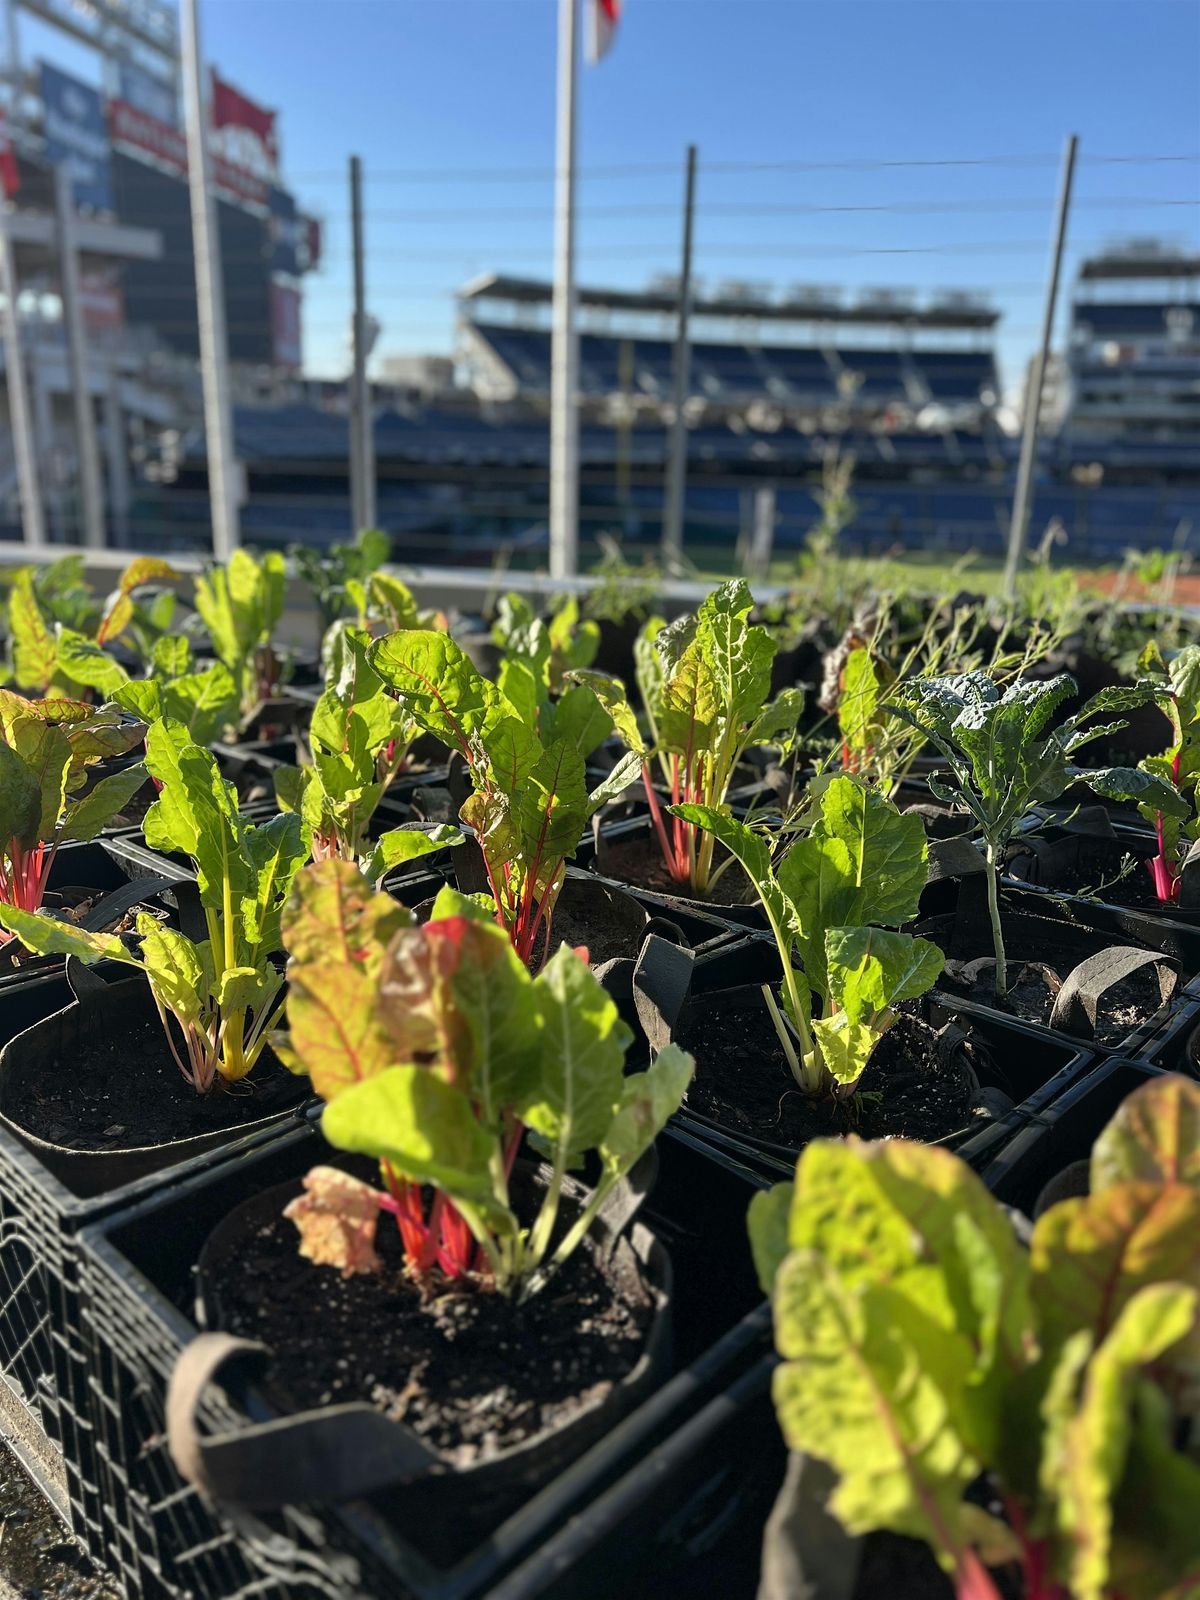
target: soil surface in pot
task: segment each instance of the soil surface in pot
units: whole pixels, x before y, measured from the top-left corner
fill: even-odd
[[[939,985],[947,991],[965,996],[977,1003],[995,1008],[1028,1022],[1048,1025],[1059,985],[1052,983],[1040,966],[1015,961],[1009,953],[1009,988],[1004,997],[997,997],[994,986],[994,968],[990,965],[970,980],[956,976],[953,963],[948,964]],[[1094,1039],[1097,1044],[1114,1048],[1159,1011],[1163,1003],[1155,968],[1146,966],[1106,991],[1098,1001]],[[1038,958],[1048,964],[1061,982],[1081,958],[1074,955],[1054,961],[1052,956]]]
[[[522,1306],[480,1287],[458,1288],[447,1281],[427,1300],[406,1274],[398,1230],[381,1224],[376,1241],[384,1271],[349,1277],[300,1257],[296,1227],[281,1214],[265,1223],[252,1218],[236,1253],[224,1256],[216,1285],[221,1329],[265,1342],[273,1352],[263,1390],[280,1409],[295,1410],[356,1401],[371,1404],[412,1430],[460,1468],[475,1466],[552,1428],[561,1427],[633,1368],[641,1354],[652,1306],[636,1272],[617,1265],[610,1277],[586,1249],[577,1250],[544,1291]]]
[[[695,896],[687,883],[681,884],[668,873],[657,840],[648,836],[606,841],[602,866],[596,863],[605,876],[662,894],[701,900],[716,906],[745,906],[757,904],[757,896],[739,863],[734,862],[722,873],[706,896]]]
[[[841,1102],[809,1099],[797,1089],[766,1007],[724,1009],[716,1001],[696,1011],[676,1030],[675,1041],[696,1056],[696,1070],[684,1106],[732,1130],[795,1148],[813,1138],[854,1132],[865,1138],[901,1136],[931,1141],[960,1130],[971,1121],[975,1087],[970,1073],[956,1057],[939,1057],[932,1030],[915,1018],[901,1016],[877,1046],[860,1081],[858,1095]]]
[[[26,1131],[47,1142],[77,1151],[101,1151],[139,1148],[239,1127],[296,1104],[310,1092],[307,1081],[290,1074],[267,1049],[248,1079],[201,1096],[187,1083],[169,1051],[161,1022],[153,1015],[140,1018],[112,1035],[98,1033],[77,1056],[68,1072],[44,1076],[32,1074],[9,1094],[5,1114]]]
[[[627,921],[617,916],[608,914],[600,906],[586,915],[577,914],[571,905],[560,901],[555,910],[550,932],[552,944],[550,955],[564,942],[573,947],[586,946],[590,964],[599,965],[611,959],[637,956],[641,933],[631,930]],[[535,973],[540,969],[545,943],[544,935],[540,931],[529,966]]]
[[[1047,878],[1038,876],[1035,864],[1031,863],[1031,885],[1060,894],[1078,896],[1134,909],[1155,909],[1169,916],[1177,914],[1179,907],[1174,904],[1165,904],[1157,898],[1148,865],[1149,856],[1140,857],[1111,849],[1092,858],[1082,853],[1077,862],[1058,863]],[[1013,876],[1020,877],[1020,868]]]

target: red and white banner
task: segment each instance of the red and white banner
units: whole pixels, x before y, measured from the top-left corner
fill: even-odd
[[[276,112],[258,105],[222,79],[212,69],[211,76],[211,121],[214,129],[235,128],[249,132],[258,140],[273,167],[277,167],[279,156],[276,128]]]
[[[593,66],[603,59],[613,45],[622,8],[622,0],[584,0],[587,7],[587,61]]]

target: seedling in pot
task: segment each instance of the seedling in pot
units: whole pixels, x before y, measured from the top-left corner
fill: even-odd
[[[1096,723],[1093,719],[1104,713],[1125,711],[1148,702],[1151,692],[1144,686],[1104,688],[1055,728],[1049,722],[1078,691],[1074,678],[1064,673],[1042,683],[1021,679],[1002,690],[986,672],[974,672],[958,676],[912,679],[895,687],[885,708],[916,726],[946,761],[946,771],[927,780],[936,799],[965,808],[977,823],[984,846],[988,903],[995,962],[995,993],[1002,998],[1007,991],[1007,970],[997,884],[1007,849],[1033,805],[1055,801],[1075,782],[1083,782],[1101,794],[1136,793],[1165,810],[1179,813],[1183,804],[1171,786],[1155,775],[1135,768],[1083,768],[1071,761],[1089,742],[1122,730],[1125,721]]]
[[[1183,859],[1200,835],[1197,783],[1200,778],[1200,647],[1187,645],[1167,664],[1156,642],[1149,643],[1137,662],[1144,683],[1170,725],[1171,744],[1160,754],[1148,757],[1137,764],[1137,785],[1127,786],[1122,780],[1123,769],[1117,769],[1111,777],[1092,786],[1108,798],[1132,802],[1155,828],[1158,850],[1148,864],[1158,900],[1166,905],[1179,900]],[[1160,781],[1176,793],[1176,805],[1164,810],[1157,788],[1147,793],[1144,781],[1146,774]]]
[[[110,703],[149,725],[163,717],[185,726],[194,742],[205,746],[225,736],[238,723],[240,706],[238,686],[228,668],[220,661],[197,671],[189,639],[180,633],[159,638],[153,646],[148,675],[142,678],[114,677],[107,691]]]
[[[796,840],[773,866],[770,845],[761,833],[716,808],[690,804],[673,808],[689,823],[720,841],[739,862],[758,892],[776,941],[782,969],[780,1002],[766,985],[763,992],[792,1075],[807,1096],[851,1093],[879,1040],[896,1019],[899,1002],[926,994],[943,969],[943,953],[931,942],[894,930],[915,916],[928,873],[928,846],[920,817],[903,813],[857,778],[839,775],[824,789],[811,831]]]
[[[803,705],[803,691],[789,688],[768,704],[771,668],[777,645],[767,630],[748,621],[754,602],[745,581],[737,578],[714,589],[695,614],[667,626],[655,618],[640,635],[636,651],[637,677],[649,729],[645,739],[620,680],[595,673],[574,672],[574,680],[594,690],[641,770],[654,828],[671,878],[698,896],[707,894],[728,863],[713,864],[714,835],[699,832],[680,808],[685,805],[723,807],[740,761],[751,747],[766,745],[787,746],[794,737]],[[668,827],[652,778],[653,761],[658,760],[670,795],[673,821]]]
[[[57,851],[64,842],[93,840],[145,782],[146,770],[139,762],[102,778],[83,794],[92,767],[105,758],[126,753],[142,739],[143,727],[86,704],[64,699],[28,700],[7,690],[0,690],[0,903],[34,914],[41,909]]]
[[[128,676],[109,648],[120,639],[128,639],[145,657],[156,639],[172,622],[176,598],[170,590],[159,593],[148,608],[141,608],[134,597],[137,590],[158,579],[179,577],[168,561],[143,556],[130,563],[102,608],[93,609],[86,602],[68,609],[75,626],[49,615],[31,569],[20,568],[14,576],[9,594],[8,617],[13,680],[19,688],[41,695],[59,695],[84,700],[92,690],[106,697]]]
[[[564,716],[565,699],[557,704],[552,734],[545,740],[497,686],[482,676],[450,637],[430,630],[406,630],[386,636],[368,648],[367,662],[396,695],[406,716],[463,759],[473,790],[460,809],[461,820],[473,830],[498,917],[522,960],[531,960],[541,938],[548,953],[555,905],[565,877],[566,862],[574,853],[588,819],[608,797],[621,792],[636,772],[637,758],[627,758],[590,796],[586,788],[584,758],[595,724],[591,713],[579,719]]]
[[[776,1411],[789,1448],[829,1464],[838,1482],[820,1498],[850,1536],[883,1530],[926,1541],[962,1600],[1158,1600],[1195,1594],[1200,1575],[1200,1463],[1195,1453],[1197,1348],[1200,1340],[1200,1165],[1196,1158],[1200,1086],[1165,1075],[1139,1088],[1123,1105],[1090,1154],[1090,1194],[1049,1206],[1037,1220],[1028,1250],[1019,1241],[1011,1219],[970,1169],[949,1151],[908,1142],[814,1141],[801,1153],[794,1178],[750,1202],[749,1231],[759,1277],[773,1304],[777,1347],[784,1360],[773,1376]],[[836,1540],[824,1539],[825,1572],[837,1562]],[[796,1506],[782,1537],[806,1521]]]
[[[329,635],[326,685],[313,710],[310,728],[311,763],[301,767],[281,767],[275,772],[275,792],[281,810],[298,812],[311,839],[314,861],[334,857],[359,863],[370,882],[377,882],[388,870],[448,845],[463,842],[458,829],[444,827],[425,832],[396,828],[385,833],[372,845],[368,832],[381,799],[404,763],[408,748],[419,729],[367,661],[368,634],[340,624]]]
[[[535,980],[487,913],[452,888],[442,890],[424,927],[389,896],[372,891],[354,865],[331,859],[299,875],[283,926],[289,958],[288,1036],[279,1049],[293,1069],[307,1072],[326,1105],[321,1128],[333,1147],[379,1160],[382,1189],[331,1167],[313,1168],[287,1214],[298,1224],[304,1256],[348,1274],[377,1270],[376,1232],[382,1215],[395,1219],[409,1268],[418,1279],[470,1279],[520,1301],[539,1291],[582,1241],[605,1200],[679,1106],[691,1076],[692,1058],[669,1046],[645,1072],[623,1076],[628,1029],[580,954],[563,945]],[[550,1172],[533,1221],[518,1216],[511,1193],[514,1160],[527,1129]],[[589,1153],[598,1159],[600,1176],[586,1204],[566,1227],[560,1226],[564,1179]]]
[[[218,659],[226,666],[237,684],[239,703],[243,718],[252,715],[261,703],[274,697],[288,677],[288,661],[279,657],[272,639],[284,608],[287,578],[285,558],[278,552],[266,552],[259,561],[246,550],[235,550],[226,566],[214,565],[195,582],[195,602]]]
[[[282,1013],[282,976],[273,959],[280,951],[280,916],[294,876],[308,854],[299,817],[284,814],[256,826],[239,814],[236,790],[220,776],[212,754],[191,742],[182,725],[160,720],[148,732],[146,767],[160,785],[160,796],[145,816],[144,835],[150,847],[188,855],[194,866],[209,937],[197,942],[143,912],[137,919],[141,953],[134,955],[117,936],[93,933],[14,907],[0,906],[0,923],[36,953],[73,955],[88,963],[108,959],[143,971],[159,1011],[171,1052],[185,1077],[200,1093],[243,1079],[254,1067]]]

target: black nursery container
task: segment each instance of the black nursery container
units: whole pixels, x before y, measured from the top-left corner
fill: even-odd
[[[613,1561],[646,1572],[685,1564],[736,1526],[745,1545],[744,1512],[754,1499],[755,1538],[779,1472],[763,1413],[725,1400],[703,1428],[733,1441],[746,1474],[731,1474],[722,1460],[696,1460],[670,1442],[768,1355],[770,1323],[753,1275],[743,1220],[756,1175],[667,1134],[660,1141],[660,1180],[639,1215],[670,1253],[674,1269],[676,1373],[532,1498],[506,1508],[495,1530],[447,1565],[421,1549],[421,1519],[406,1518],[403,1488],[353,1501],[257,1514],[216,1508],[180,1478],[165,1445],[166,1388],[182,1347],[195,1337],[193,1267],[213,1226],[242,1200],[304,1172],[328,1151],[315,1129],[305,1127],[239,1156],[216,1172],[197,1173],[86,1230],[81,1253],[91,1386],[108,1524],[103,1560],[137,1597],[219,1596],[227,1600],[311,1600],[358,1596],[387,1600],[464,1600],[490,1593],[525,1561],[539,1561],[538,1593],[583,1594],[581,1573],[606,1573]],[[226,1431],[265,1413],[249,1383],[223,1391],[209,1385],[199,1412],[206,1429]],[[633,1530],[592,1508],[599,1497],[638,1474],[659,1513]],[[713,1260],[722,1262],[721,1293],[713,1294]],[[539,1564],[547,1551],[559,1553],[549,1574]],[[764,1474],[757,1499],[747,1491]]]
[[[0,1406],[5,1434],[68,1526],[94,1559],[100,1556],[104,1506],[98,1483],[79,1286],[76,1234],[86,1224],[153,1191],[165,1181],[162,1175],[119,1165],[108,1174],[113,1183],[99,1193],[81,1193],[95,1185],[86,1179],[80,1183],[69,1158],[55,1173],[30,1145],[34,1142],[0,1117]],[[29,1038],[72,1004],[73,996],[63,971],[46,971],[7,986],[0,998],[0,1035],[8,1046]],[[216,1165],[227,1156],[270,1139],[295,1113],[286,1113],[252,1131],[228,1130],[218,1142],[176,1154],[172,1179]],[[110,975],[120,981],[126,969],[110,967]],[[100,966],[89,974],[99,982]]]

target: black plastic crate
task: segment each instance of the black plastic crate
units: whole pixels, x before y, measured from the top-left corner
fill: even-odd
[[[756,1283],[745,1230],[745,1207],[762,1178],[735,1161],[722,1161],[696,1143],[663,1136],[660,1179],[642,1215],[668,1246],[675,1268],[676,1375],[589,1452],[508,1519],[453,1568],[437,1567],[404,1535],[402,1490],[339,1506],[290,1509],[266,1518],[218,1512],[180,1480],[163,1440],[165,1390],[179,1351],[194,1336],[192,1267],[210,1230],[235,1204],[271,1184],[302,1174],[328,1150],[315,1129],[296,1130],[209,1173],[198,1173],[87,1229],[81,1237],[81,1272],[88,1331],[91,1389],[108,1522],[103,1560],[132,1594],[144,1597],[222,1596],[222,1600],[313,1600],[317,1597],[367,1595],[382,1600],[462,1600],[489,1592],[498,1579],[564,1529],[586,1523],[589,1499],[649,1461],[660,1444],[768,1353],[771,1324]],[[254,1393],[212,1391],[203,1404],[202,1420],[207,1427],[235,1425],[239,1415],[263,1415]],[[701,1515],[694,1484],[680,1480],[673,1492],[675,1513]],[[713,1260],[722,1260],[721,1294],[712,1294]],[[618,1526],[605,1531],[605,1539],[624,1539]]]
[[[589,835],[581,843],[575,858],[577,865],[619,888],[666,908],[682,904],[697,912],[742,929],[762,930],[766,925],[765,914],[758,899],[744,905],[725,905],[643,888],[599,872],[595,865],[595,843]],[[603,825],[602,832],[605,838],[615,842],[649,836],[653,827],[648,816]]]
[[[303,1107],[281,1114],[277,1125],[241,1136],[178,1165],[90,1199],[82,1199],[50,1173],[29,1149],[0,1127],[0,1407],[4,1414],[4,1431],[29,1471],[40,1481],[56,1509],[93,1558],[98,1557],[103,1509],[98,1486],[79,1294],[76,1236],[84,1225],[149,1193],[175,1178],[219,1164],[229,1154],[261,1144],[295,1121]],[[72,1002],[73,996],[62,971],[38,973],[6,988],[0,1001],[0,1044]]]

